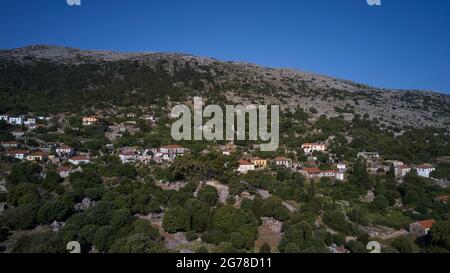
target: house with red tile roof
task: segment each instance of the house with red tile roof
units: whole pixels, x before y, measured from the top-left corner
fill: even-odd
[[[305,154],[309,154],[315,152],[313,151],[318,151],[322,152],[326,150],[326,146],[325,144],[315,143],[305,143],[301,146]]]
[[[433,219],[431,219],[429,220],[418,221],[410,224],[409,227],[409,233],[414,236],[421,237],[427,235],[432,226],[437,222]]]
[[[256,170],[255,169],[255,165],[250,162],[249,162],[245,160],[241,159],[240,161],[239,159],[239,165],[237,171],[244,174],[250,171]]]
[[[71,158],[70,157],[69,162],[72,164],[76,165],[85,164],[89,164],[91,162],[89,157],[85,156],[75,156]]]
[[[28,152],[27,150],[11,150],[6,153],[7,155],[7,156],[15,158],[20,160],[24,160],[25,159]]]
[[[422,177],[429,178],[431,173],[431,172],[435,171],[435,168],[433,166],[426,164],[423,165],[413,166],[413,170],[414,168],[416,170],[418,175]]]
[[[288,158],[284,157],[276,157],[273,161],[276,166],[283,166],[287,168],[290,168],[292,164],[292,160]]]
[[[188,149],[176,144],[172,144],[174,145],[169,145],[154,149],[151,150],[153,153],[155,159],[160,159],[169,161],[173,161],[176,157],[184,155],[188,150]]]

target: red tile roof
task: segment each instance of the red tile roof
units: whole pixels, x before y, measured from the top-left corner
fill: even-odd
[[[423,228],[428,229],[432,227],[432,225],[436,223],[436,221],[432,219],[428,220],[418,221],[417,224],[421,225]]]
[[[321,173],[322,171],[320,169],[316,168],[304,168],[304,171],[308,173]]]
[[[325,144],[313,143],[306,143],[302,144],[302,146],[325,146]]]
[[[284,161],[289,160],[285,157],[277,157],[273,160],[278,161]]]
[[[424,164],[424,165],[413,166],[414,168],[421,169],[430,169],[435,168],[429,165]]]
[[[243,159],[239,160],[239,165],[252,165],[252,164],[245,160],[241,160]]]
[[[183,147],[179,145],[173,144],[174,145],[169,145],[161,147],[162,148],[172,149],[179,148],[183,148]]]

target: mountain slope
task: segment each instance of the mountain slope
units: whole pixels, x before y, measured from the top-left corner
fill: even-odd
[[[123,53],[107,51],[89,51],[63,47],[39,45],[16,49],[0,51],[0,112],[11,111],[38,111],[42,112],[79,111],[81,107],[100,107],[112,104],[123,106],[160,103],[167,101],[183,101],[194,95],[201,95],[217,102],[279,104],[285,108],[301,107],[314,113],[316,117],[325,114],[329,116],[343,115],[349,120],[356,114],[368,114],[372,118],[376,118],[390,125],[449,127],[450,118],[450,96],[433,92],[378,89],[365,85],[316,74],[285,69],[273,69],[245,63],[223,62],[215,59],[175,53]]]

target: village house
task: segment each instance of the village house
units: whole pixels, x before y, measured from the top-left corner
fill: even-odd
[[[324,177],[335,178],[340,181],[343,181],[344,179],[344,173],[336,170],[323,170],[323,171],[318,168],[304,168],[301,172],[305,177],[310,178],[319,178]]]
[[[320,177],[320,175],[322,171],[318,168],[304,168],[301,172],[305,177],[309,178]]]
[[[13,135],[15,139],[19,140],[23,139],[23,138],[25,134],[25,132],[21,131],[13,131],[12,134]]]
[[[82,118],[82,125],[85,126],[89,126],[94,124],[98,122],[98,118],[94,116],[87,116]]]
[[[375,175],[379,174],[383,174],[389,171],[389,167],[381,164],[373,163],[369,163],[367,169],[367,171],[371,174]]]
[[[266,159],[262,159],[258,157],[255,157],[250,160],[250,161],[254,166],[255,164],[255,168],[265,168],[267,165],[267,161]]]
[[[396,168],[395,169],[395,175],[398,177],[403,177],[407,175],[411,171],[411,167],[407,165],[401,165]]]
[[[22,125],[23,123],[23,117],[9,117],[8,119],[8,123],[12,125]]]
[[[69,162],[72,164],[76,165],[85,164],[89,164],[91,162],[89,157],[85,156],[75,156],[71,158],[70,157]]]
[[[337,166],[338,171],[342,173],[345,173],[346,171],[346,164],[342,163],[338,163]]]
[[[429,165],[422,165],[418,166],[412,166],[414,167],[412,168],[416,170],[418,175],[422,177],[429,178],[430,178],[430,176],[431,172],[435,171],[435,168]]]
[[[273,161],[276,166],[283,166],[287,168],[290,168],[292,164],[292,160],[288,158],[284,157],[276,157]]]
[[[314,152],[315,151],[324,152],[326,149],[326,145],[317,143],[305,143],[301,146],[305,154],[309,154]]]
[[[5,148],[16,148],[20,147],[20,143],[15,141],[8,141],[6,142],[2,142],[2,146]]]
[[[143,118],[143,119],[148,121],[155,122],[155,118],[151,115],[145,115],[141,117]]]
[[[73,169],[67,166],[62,166],[57,169],[57,172],[61,178],[66,178],[70,176],[70,174],[77,172],[81,172],[82,171],[80,167],[76,168],[78,169]]]
[[[401,161],[395,160],[388,160],[384,162],[389,166],[393,165],[395,169],[396,168],[397,168],[405,164]]]
[[[339,171],[335,173],[335,178],[340,181],[343,181],[344,179],[344,172],[341,172]]]
[[[43,161],[49,158],[49,154],[41,151],[34,151],[36,152],[31,152],[26,158],[27,161]]]
[[[3,121],[8,122],[9,120],[9,119],[8,115],[0,115],[0,121]]]
[[[122,164],[126,164],[135,162],[138,158],[138,156],[135,152],[131,151],[124,151],[119,153],[119,157],[122,163]]]
[[[436,223],[436,221],[432,219],[428,220],[427,220],[415,222],[410,224],[409,227],[409,233],[414,236],[421,237],[427,235],[432,226]]]
[[[127,116],[127,118],[135,118],[137,115],[134,113],[128,113]]]
[[[357,158],[363,158],[367,160],[375,160],[380,158],[379,153],[377,152],[360,152],[357,154]]]
[[[159,157],[163,160],[171,161],[175,160],[176,157],[184,155],[188,149],[185,148],[179,145],[167,145],[169,146],[164,146],[156,149],[152,149],[152,153],[153,153],[155,157]]]
[[[55,150],[56,154],[60,157],[71,157],[74,153],[74,149],[72,147],[63,144]]]
[[[255,165],[245,160],[240,160],[239,162],[239,166],[237,170],[240,173],[244,174],[250,171],[256,170],[255,169]]]
[[[153,159],[154,158],[150,155],[146,154],[140,154],[137,156],[137,160],[140,162],[145,164],[149,164]]]
[[[23,123],[25,123],[23,124],[29,126],[31,125],[35,125],[36,123],[36,119],[34,118],[30,118],[32,117],[25,119]]]
[[[7,152],[7,156],[15,158],[20,160],[24,160],[25,159],[28,152],[27,150],[11,150]]]

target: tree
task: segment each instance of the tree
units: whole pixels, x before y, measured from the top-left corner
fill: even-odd
[[[412,253],[414,250],[414,243],[409,239],[404,237],[401,237],[394,239],[390,245],[401,253]]]
[[[102,252],[107,252],[115,240],[115,235],[114,228],[110,226],[101,226],[96,232],[94,238],[94,244],[97,249]]]
[[[191,198],[187,200],[184,206],[187,211],[188,215],[188,229],[194,231],[199,232],[203,232],[207,229],[210,222],[211,213],[209,205],[196,199]]]
[[[109,251],[109,252],[114,253],[153,253],[164,252],[163,248],[144,234],[138,233],[129,236],[125,238],[120,239],[113,243]]]
[[[197,197],[198,199],[207,203],[211,206],[215,206],[217,204],[218,198],[218,194],[217,189],[213,187],[208,185],[199,191]]]
[[[189,221],[189,217],[187,212],[184,208],[180,206],[177,206],[173,208],[169,208],[164,215],[163,222],[163,226],[164,230],[170,233],[175,233],[181,231],[187,231],[188,229]]]
[[[38,233],[27,236],[22,236],[14,246],[13,251],[15,253],[66,253],[64,242],[59,238],[58,234],[50,231],[51,232]]]
[[[142,219],[136,219],[132,224],[134,232],[134,233],[138,233],[143,234],[152,240],[155,240],[160,237],[159,230],[151,225],[149,221]]]
[[[41,178],[40,175],[41,171],[41,167],[38,164],[34,163],[24,162],[22,163],[15,163],[12,168],[11,172],[8,178],[8,181],[13,184],[16,185],[20,183],[36,183],[40,182]]]
[[[386,209],[389,205],[389,201],[383,196],[385,195],[377,194],[374,200],[374,204],[381,210],[382,210]]]
[[[441,221],[443,222],[438,222],[431,227],[430,233],[431,241],[434,246],[440,247],[450,251],[450,221]]]
[[[55,190],[59,183],[60,183],[64,180],[55,172],[48,172],[42,184],[43,188],[51,192]]]
[[[392,179],[395,179],[396,175],[395,177],[395,169],[394,164],[391,163],[390,166],[389,170],[387,174],[388,177]]]

